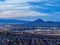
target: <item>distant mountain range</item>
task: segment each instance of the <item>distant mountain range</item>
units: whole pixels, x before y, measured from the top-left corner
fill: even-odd
[[[34,21],[30,24],[33,24],[39,26],[60,26],[60,22],[49,21],[45,21],[41,19],[38,19]]]
[[[25,21],[21,20],[9,19],[0,19],[0,23],[19,23],[21,24],[26,23],[31,21]]]
[[[60,22],[49,21],[45,21],[41,19],[38,19],[34,21],[27,21],[21,20],[9,19],[0,19],[0,23],[18,23],[22,24],[26,26],[60,26]]]

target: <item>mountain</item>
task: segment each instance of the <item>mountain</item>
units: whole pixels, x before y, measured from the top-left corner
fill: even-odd
[[[45,22],[41,19],[36,19],[38,20],[33,21],[33,23],[41,23]]]
[[[31,22],[29,21],[20,20],[10,19],[0,19],[0,23],[22,23],[20,24]]]
[[[45,21],[41,19],[37,19],[37,20],[31,22],[24,25],[31,26],[55,26],[58,27],[56,26],[60,27],[60,22],[49,21]]]
[[[59,26],[60,28],[60,22],[49,21],[45,21],[41,19],[38,19],[34,21],[27,21],[21,20],[9,19],[0,19],[0,23],[16,23],[21,24],[25,26]]]

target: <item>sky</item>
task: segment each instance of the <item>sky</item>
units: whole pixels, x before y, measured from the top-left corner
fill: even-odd
[[[0,19],[12,19],[25,20],[29,20],[42,19],[48,21],[59,21],[60,23],[60,0],[0,0]]]

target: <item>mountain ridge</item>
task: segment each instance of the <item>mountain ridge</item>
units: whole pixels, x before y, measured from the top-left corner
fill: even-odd
[[[1,24],[6,23],[16,23],[21,24],[27,26],[60,26],[60,22],[49,21],[45,21],[41,19],[38,19],[33,21],[29,21],[21,20],[9,19],[0,19],[0,23],[3,23]]]

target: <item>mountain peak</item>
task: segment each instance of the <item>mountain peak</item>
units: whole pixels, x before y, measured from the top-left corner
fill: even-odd
[[[38,20],[33,21],[37,23],[44,22],[44,20],[40,19],[36,19]]]

